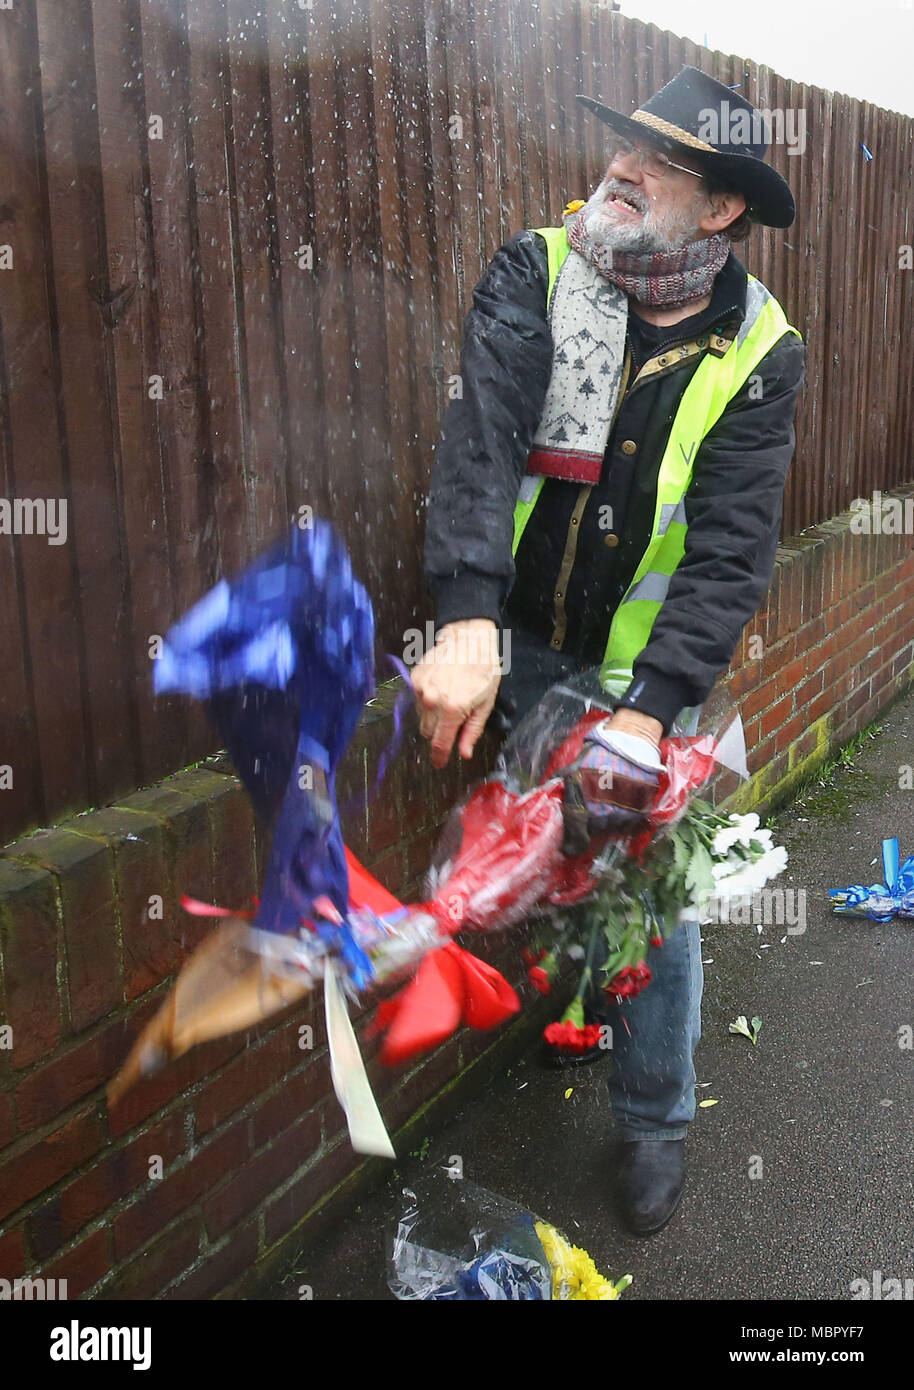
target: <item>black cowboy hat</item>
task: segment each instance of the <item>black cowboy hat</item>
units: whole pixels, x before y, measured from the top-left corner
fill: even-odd
[[[575,98],[621,135],[635,143],[647,141],[674,157],[673,152],[687,153],[703,171],[723,185],[744,195],[751,219],[771,227],[788,228],[795,219],[795,203],[789,186],[780,173],[764,162],[769,146],[765,136],[768,130],[766,119],[746,98],[696,68],[687,66],[629,117],[581,94]]]

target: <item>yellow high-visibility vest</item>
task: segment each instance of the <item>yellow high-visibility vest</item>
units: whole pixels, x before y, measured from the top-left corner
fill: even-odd
[[[766,354],[786,332],[800,333],[788,321],[779,303],[755,277],[748,276],[746,314],[737,337],[723,356],[705,354],[682,395],[659,470],[652,533],[632,579],[613,616],[601,669],[603,687],[620,695],[631,681],[634,661],[647,645],[651,629],[667,593],[671,579],[684,554],[687,525],[684,499],[691,480],[694,459],[701,443]],[[538,499],[546,476],[528,474],[523,480],[514,513],[514,555]],[[548,306],[558,273],[570,249],[564,227],[534,228],[546,240],[548,261]]]

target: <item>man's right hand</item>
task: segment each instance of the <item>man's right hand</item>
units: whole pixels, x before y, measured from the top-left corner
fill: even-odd
[[[431,740],[431,758],[435,767],[445,767],[459,733],[458,751],[463,758],[470,758],[494,706],[501,678],[497,626],[491,619],[468,619],[444,625],[437,634],[434,647],[425,654],[412,673],[422,736]]]

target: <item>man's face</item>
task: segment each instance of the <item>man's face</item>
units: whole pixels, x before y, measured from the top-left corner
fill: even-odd
[[[648,254],[678,250],[688,243],[712,234],[700,227],[700,220],[709,212],[710,200],[704,179],[671,167],[660,177],[642,169],[636,149],[617,153],[612,157],[603,180],[583,209],[584,228],[595,243],[613,250]],[[676,162],[688,166],[688,160],[677,155]]]

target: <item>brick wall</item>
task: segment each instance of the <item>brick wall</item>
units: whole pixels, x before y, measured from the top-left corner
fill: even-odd
[[[385,1167],[352,1155],[332,1090],[319,1007],[300,1004],[251,1031],[197,1049],[108,1111],[103,1089],[186,957],[211,925],[179,910],[180,892],[238,907],[257,889],[264,844],[243,791],[224,759],[217,757],[109,806],[21,839],[0,854],[0,1076],[0,1279],[30,1274],[68,1280],[70,1297],[200,1299],[252,1289],[287,1248],[328,1221]],[[854,535],[849,512],[782,545],[766,607],[746,629],[727,680],[745,717],[752,779],[737,790],[733,804],[772,807],[833,748],[871,721],[914,678],[914,552],[911,537]],[[417,889],[445,814],[464,785],[484,774],[496,747],[490,740],[469,765],[436,774],[415,737],[392,766],[385,789],[359,818],[346,820],[347,842],[387,886],[408,899]],[[373,1041],[362,1044],[383,1117],[403,1148],[410,1130],[437,1123],[464,1090],[526,1041],[552,1009],[546,1000],[496,1035],[462,1033],[411,1068],[383,1069]],[[360,800],[390,732],[390,713],[369,706],[340,773],[340,801]],[[481,951],[519,984],[516,933],[482,945]],[[312,1027],[311,1048],[301,1048],[305,1023]]]

